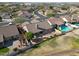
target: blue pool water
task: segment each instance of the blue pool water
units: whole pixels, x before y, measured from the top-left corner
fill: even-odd
[[[73,29],[71,28],[70,28],[64,25],[65,26],[62,26],[60,27],[62,32],[67,32]]]

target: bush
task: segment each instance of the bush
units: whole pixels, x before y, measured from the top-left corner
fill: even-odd
[[[53,36],[50,36],[50,38],[53,38]]]
[[[33,46],[33,48],[38,48],[39,46],[40,45],[37,45]]]
[[[56,15],[54,14],[47,14],[48,17],[51,18],[49,17],[54,17]]]
[[[14,48],[13,51],[18,51],[18,48]]]
[[[25,35],[28,40],[29,41],[33,39],[34,38],[34,34],[31,32],[26,32]]]
[[[22,23],[26,21],[23,17],[18,17],[14,20],[15,22],[16,23]]]
[[[2,47],[4,48],[0,48],[0,55],[2,55],[8,52],[9,52],[9,48],[8,48]]]

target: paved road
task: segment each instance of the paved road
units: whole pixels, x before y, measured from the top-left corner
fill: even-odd
[[[79,53],[79,49],[71,49],[73,50],[69,50],[58,52],[54,53],[50,53],[46,56],[63,56],[67,54],[72,52],[75,53]]]

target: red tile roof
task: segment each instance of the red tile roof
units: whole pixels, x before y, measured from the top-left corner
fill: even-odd
[[[49,18],[48,21],[53,24],[61,25],[64,24],[64,21],[60,20],[62,19],[54,18]]]

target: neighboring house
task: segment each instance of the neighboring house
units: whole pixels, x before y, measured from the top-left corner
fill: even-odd
[[[18,12],[18,16],[24,17],[27,18],[31,18],[32,17],[32,13],[30,13],[27,11],[18,11],[17,14]]]
[[[2,15],[1,15],[3,23],[4,22],[12,22],[13,21],[11,17],[12,16],[8,14],[4,14]]]
[[[46,21],[34,23],[30,24],[22,25],[23,29],[27,32],[32,32],[34,34],[40,34],[38,35],[42,34],[46,34],[51,32],[55,29],[51,26],[50,26],[48,22],[47,23],[47,19]]]
[[[0,12],[0,16],[2,17],[2,22],[12,22],[14,20],[10,17],[12,16],[8,13],[5,12],[1,13]]]
[[[0,26],[6,25],[10,23],[8,22],[0,22]]]
[[[51,18],[50,18],[47,20],[50,25],[55,26],[55,25],[59,26],[64,25],[64,21],[58,18],[53,18],[55,17]]]
[[[79,24],[79,16],[77,15],[73,15],[72,18],[73,21],[74,19],[74,22],[78,22]]]
[[[0,44],[1,46],[1,42],[3,46],[5,40],[6,41],[13,39],[18,39],[19,37],[19,33],[17,28],[16,25],[12,24],[8,24],[6,25],[0,26]]]
[[[76,22],[70,18],[72,17],[68,15],[63,15],[65,16],[60,16],[61,19],[66,22],[71,22],[69,23]]]
[[[72,23],[75,22],[79,22],[79,17],[77,16],[71,16],[73,17],[67,15],[59,17],[66,22]]]
[[[70,9],[71,12],[78,11],[79,11],[79,8],[75,6],[71,6]]]
[[[62,20],[58,18],[52,18],[48,19],[48,21],[50,25],[55,27],[55,28],[63,33],[67,32],[72,30],[73,29],[69,27],[71,26],[66,25],[68,24]],[[67,29],[69,30],[64,30]]]

